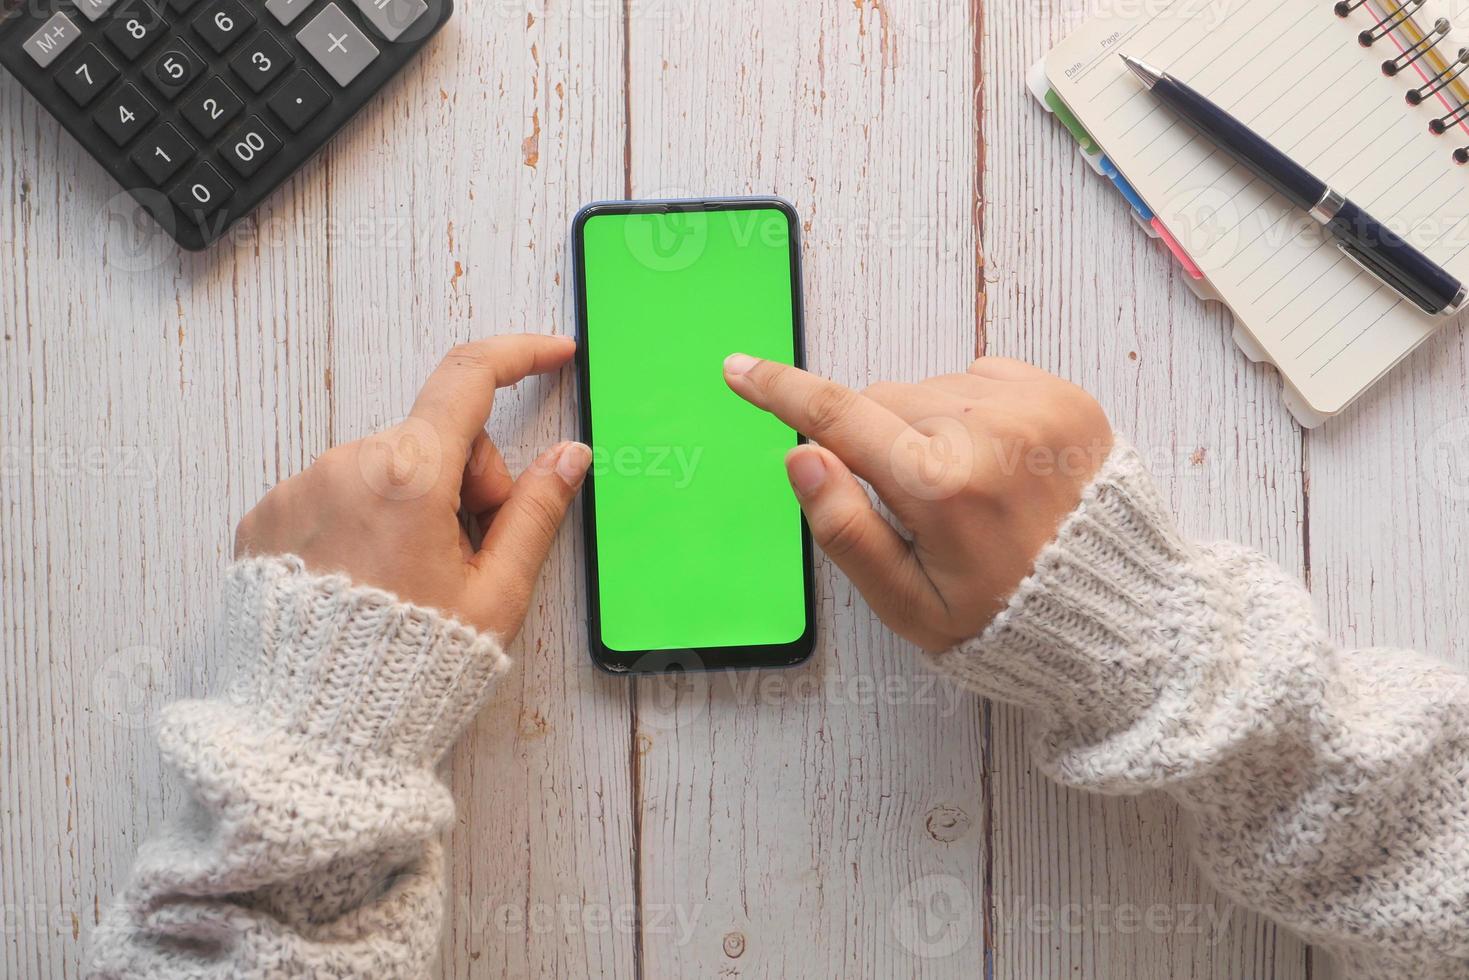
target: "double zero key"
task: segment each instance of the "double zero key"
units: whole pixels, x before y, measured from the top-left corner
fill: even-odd
[[[220,153],[229,165],[243,178],[251,177],[282,149],[283,143],[264,124],[258,116],[251,115],[243,125],[227,138],[220,148]]]

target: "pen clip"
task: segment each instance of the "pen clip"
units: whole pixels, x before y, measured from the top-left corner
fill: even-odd
[[[1354,247],[1348,243],[1338,240],[1335,245],[1341,253],[1361,269],[1378,281],[1411,302],[1426,313],[1437,316],[1455,312],[1455,307],[1441,309],[1435,306],[1394,276],[1366,251]]]

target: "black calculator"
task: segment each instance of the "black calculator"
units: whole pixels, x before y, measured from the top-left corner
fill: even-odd
[[[440,29],[452,13],[452,0],[10,0],[0,20],[0,61],[182,247],[199,251],[218,239],[301,166],[362,108]]]

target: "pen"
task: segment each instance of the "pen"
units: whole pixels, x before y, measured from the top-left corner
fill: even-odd
[[[1195,126],[1201,133],[1327,229],[1344,256],[1431,315],[1446,315],[1458,312],[1469,298],[1469,290],[1456,278],[1348,199],[1198,91],[1163,71],[1123,54],[1120,58],[1151,92]]]

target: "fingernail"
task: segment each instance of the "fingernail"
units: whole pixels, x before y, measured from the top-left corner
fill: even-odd
[[[579,487],[587,472],[592,458],[590,449],[584,444],[573,442],[566,445],[556,463],[556,473],[567,485],[573,488]]]
[[[571,445],[567,442],[562,442],[549,447],[536,457],[530,468],[542,474],[553,471],[566,446]]]
[[[733,376],[737,376],[745,374],[749,371],[758,363],[758,359],[743,353],[730,354],[725,360],[723,366],[726,373]]]
[[[812,495],[821,487],[827,476],[827,468],[821,452],[811,449],[796,449],[787,456],[787,464],[789,479],[797,495],[804,498]]]

